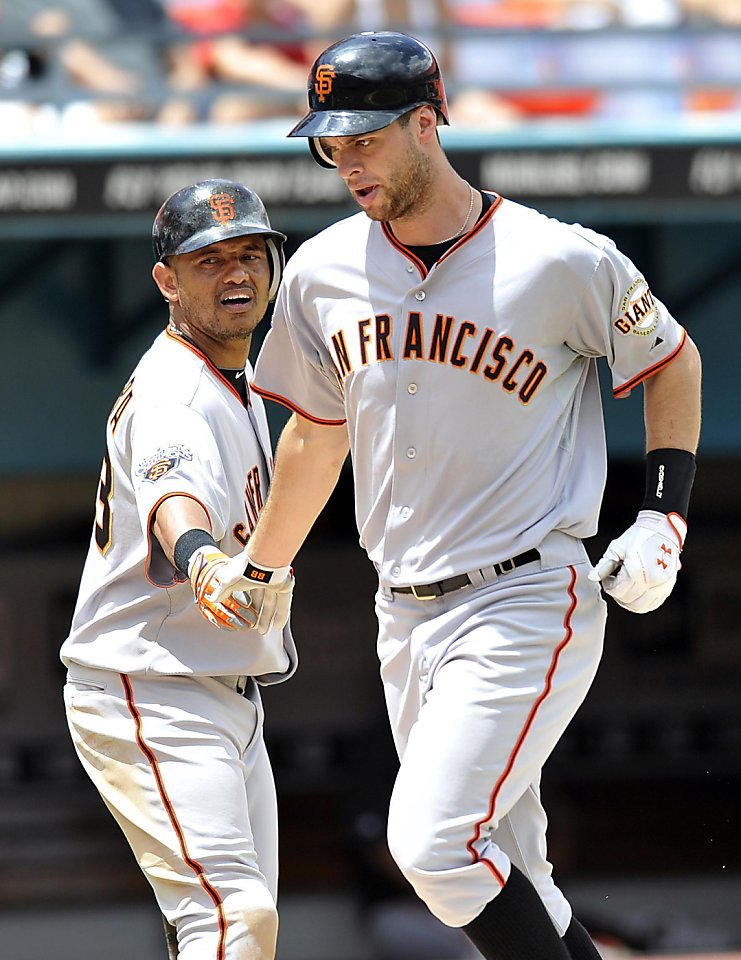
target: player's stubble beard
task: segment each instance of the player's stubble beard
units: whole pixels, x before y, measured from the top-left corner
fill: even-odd
[[[218,303],[208,303],[197,296],[187,296],[181,288],[178,309],[174,318],[177,327],[189,331],[191,335],[201,333],[216,342],[223,343],[241,341],[248,343],[256,327],[264,315],[267,305],[261,310],[259,304],[260,299],[256,289],[250,285],[250,291],[253,297],[252,304],[244,317],[228,316],[224,319],[220,316]]]
[[[406,160],[391,170],[385,179],[386,197],[372,210],[365,210],[366,214],[373,220],[388,222],[414,217],[424,212],[432,203],[433,164],[427,154],[422,150],[408,133],[409,150]]]

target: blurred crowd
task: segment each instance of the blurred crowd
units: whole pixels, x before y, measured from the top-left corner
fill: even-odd
[[[108,124],[151,123],[166,126],[251,123],[279,117],[294,118],[304,113],[307,70],[318,53],[334,39],[359,30],[391,28],[407,30],[431,44],[443,66],[454,125],[471,128],[503,128],[536,119],[615,118],[641,121],[676,115],[741,114],[741,0],[0,0],[0,122],[5,138]]]

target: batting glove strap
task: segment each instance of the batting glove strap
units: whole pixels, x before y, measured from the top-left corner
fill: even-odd
[[[633,612],[644,613],[655,609],[662,604],[672,591],[678,572],[681,568],[680,554],[684,544],[687,528],[685,520],[677,513],[665,514],[650,510],[641,510],[635,522],[626,532],[611,542],[601,559],[589,574],[589,578],[602,583],[603,589],[623,607]]]
[[[246,551],[240,555],[244,564],[244,580],[247,584],[237,596],[240,602],[248,604],[252,610],[255,618],[254,629],[263,636],[271,630],[282,630],[288,622],[294,583],[293,571],[290,566],[272,568],[253,563]]]
[[[255,564],[246,553],[242,553],[242,558],[246,563],[243,575],[248,580],[262,586],[270,585],[274,586],[284,581],[292,575],[292,568],[288,566],[273,568]]]

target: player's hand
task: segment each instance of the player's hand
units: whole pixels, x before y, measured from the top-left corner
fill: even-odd
[[[273,629],[283,630],[289,618],[294,582],[293,574],[290,567],[268,568],[254,564],[245,551],[240,555],[244,563],[244,579],[249,582],[247,588],[241,588],[236,597],[240,602],[248,604],[255,616],[254,630],[263,635]]]
[[[209,622],[218,627],[231,630],[244,630],[252,628],[257,623],[257,616],[249,601],[234,595],[236,591],[243,589],[250,584],[243,576],[245,561],[243,552],[235,557],[228,556],[214,546],[206,545],[196,549],[188,561],[188,572],[195,599],[201,613]]]
[[[589,579],[602,583],[604,591],[613,597],[618,604],[633,612],[644,613],[658,608],[671,593],[681,566],[680,557],[687,531],[687,523],[676,513],[664,514],[656,511],[644,510],[639,512],[636,522],[624,533],[610,543],[603,556],[589,574]]]

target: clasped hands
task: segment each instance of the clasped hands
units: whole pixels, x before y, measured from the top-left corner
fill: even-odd
[[[658,608],[671,593],[681,566],[680,557],[687,531],[687,524],[678,513],[665,514],[650,510],[643,510],[638,513],[636,522],[619,537],[611,542],[604,554],[588,575],[591,580],[601,582],[605,592],[614,598],[619,605],[633,612],[644,613]]]
[[[212,624],[223,629],[234,630],[254,629],[263,636],[273,629],[282,630],[288,620],[293,590],[294,578],[290,567],[271,569],[253,564],[246,550],[231,558],[214,546],[206,545],[195,550],[188,563],[188,572],[195,599],[201,613]]]

